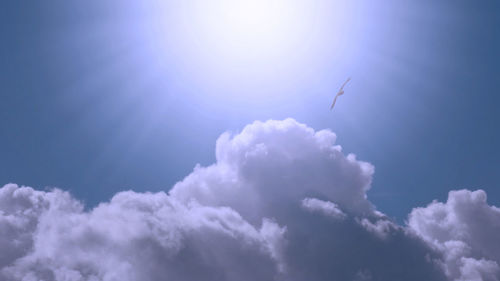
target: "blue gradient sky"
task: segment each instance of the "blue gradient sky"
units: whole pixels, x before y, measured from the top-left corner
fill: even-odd
[[[374,163],[376,170],[370,199],[382,211],[401,221],[413,207],[424,205],[434,199],[444,200],[449,190],[463,188],[487,190],[490,204],[500,205],[500,191],[497,178],[500,173],[499,85],[500,81],[500,3],[496,1],[293,1],[296,8],[287,14],[293,26],[280,26],[277,38],[260,38],[258,33],[245,36],[214,29],[206,14],[220,12],[217,6],[210,12],[198,1],[151,1],[138,4],[121,1],[59,1],[48,3],[21,1],[3,2],[0,9],[0,135],[0,186],[9,182],[41,188],[52,185],[70,191],[78,198],[93,205],[122,190],[151,191],[166,190],[189,173],[198,162],[206,166],[214,161],[215,140],[224,130],[237,131],[255,120],[293,118],[316,129],[331,128],[346,153],[355,153],[359,159]],[[353,78],[332,113],[328,109],[333,95],[348,76]]]

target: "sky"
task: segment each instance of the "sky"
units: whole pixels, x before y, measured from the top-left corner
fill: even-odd
[[[500,155],[499,105],[500,67],[500,2],[491,0],[473,1],[392,0],[388,1],[215,0],[161,1],[77,1],[57,0],[50,3],[11,1],[0,4],[0,184],[6,213],[16,209],[15,190],[34,205],[21,205],[39,215],[48,211],[56,222],[57,212],[69,214],[58,225],[65,229],[74,219],[91,228],[103,222],[101,215],[112,217],[120,210],[135,218],[147,215],[140,205],[149,202],[168,205],[179,218],[191,222],[174,227],[184,234],[211,229],[215,242],[228,234],[211,224],[199,224],[197,214],[209,213],[223,221],[227,218],[237,246],[240,238],[265,248],[267,252],[239,253],[260,268],[271,258],[278,268],[263,268],[259,281],[278,274],[284,280],[292,280],[286,271],[310,280],[320,280],[345,264],[298,270],[304,237],[341,251],[338,245],[328,244],[320,234],[298,231],[314,213],[310,229],[356,233],[370,241],[387,236],[419,258],[422,251],[436,257],[441,271],[423,264],[415,267],[432,280],[500,280],[495,262],[500,263],[500,250],[487,247],[498,242],[492,235],[498,226]],[[11,228],[26,236],[35,258],[12,246],[7,233],[0,242],[15,255],[0,257],[2,278],[24,275],[37,258],[46,258],[37,241],[57,241],[49,232]],[[470,205],[492,220],[479,222],[484,234],[472,234],[452,224],[441,225],[436,214],[456,214],[456,223],[475,225],[470,215],[457,216],[455,207]],[[393,280],[395,272],[376,271],[380,266],[352,257],[352,268],[338,280]],[[196,273],[222,280],[219,273],[232,266],[226,256],[240,248],[227,244],[216,272],[202,266]],[[255,210],[243,204],[244,200],[224,189],[234,170],[244,174],[231,180],[254,200]],[[184,239],[192,251],[180,256],[186,258],[195,253],[218,250],[193,247],[207,243],[195,234]],[[115,280],[104,267],[80,280]],[[350,76],[351,80],[332,111],[328,108],[339,87]],[[238,281],[252,269],[239,267],[224,277]],[[68,280],[77,273],[51,269],[53,280]],[[283,213],[291,202],[299,202],[297,220]],[[297,183],[271,177],[273,173],[294,176],[297,172]],[[366,241],[365,253],[375,253],[382,245]],[[318,216],[333,217],[339,224],[326,227]],[[311,247],[316,261],[329,256],[319,248]],[[132,219],[117,227],[143,229]],[[105,262],[111,268],[120,263],[118,254]],[[288,232],[290,248],[278,243]],[[187,273],[178,271],[179,280],[193,280],[197,276],[183,277]],[[147,211],[166,220],[160,208]],[[55,208],[34,204],[35,197]],[[34,215],[31,219],[43,226],[42,216]],[[471,241],[452,236],[462,231]],[[338,188],[339,192],[325,188],[329,181]],[[146,273],[140,272],[129,280],[141,280]],[[257,189],[267,200],[252,197]],[[162,245],[154,230],[151,240]],[[189,205],[190,197],[198,201],[200,206]],[[343,190],[344,186],[352,186],[354,193]],[[257,160],[247,163],[241,155]],[[417,233],[415,237],[407,235],[408,229]],[[116,272],[128,274],[126,266]],[[312,153],[305,156],[299,146]],[[139,261],[129,260],[133,269]],[[450,253],[464,253],[460,259]],[[325,160],[328,154],[338,160]],[[10,263],[23,256],[15,266]]]
[[[286,10],[284,3],[262,17],[278,17],[275,30],[282,38],[272,39],[259,37],[265,26],[247,36],[239,34],[257,24],[249,20],[234,31],[222,29],[232,18],[215,21],[205,14],[223,15],[224,0],[214,3],[211,11],[200,0],[183,3],[172,1],[120,4],[115,1],[59,1],[53,5],[17,1],[2,4],[1,93],[0,183],[14,182],[39,188],[56,187],[68,190],[92,206],[121,190],[153,191],[166,190],[187,175],[197,163],[208,165],[214,161],[214,142],[223,131],[238,131],[254,120],[294,118],[316,129],[331,128],[346,151],[374,164],[378,168],[369,197],[389,215],[401,220],[414,207],[435,198],[444,199],[451,188],[481,188],[488,191],[492,201],[500,205],[500,196],[496,180],[500,167],[498,149],[500,131],[497,126],[499,97],[494,93],[498,87],[499,58],[498,4],[494,1],[440,1],[395,1],[388,3],[361,1],[297,1]],[[353,77],[335,111],[328,111],[330,100],[347,77]]]

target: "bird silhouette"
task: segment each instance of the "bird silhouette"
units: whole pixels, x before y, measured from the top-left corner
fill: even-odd
[[[347,83],[352,79],[350,78],[348,78],[341,87],[336,95],[330,108],[331,111],[333,109],[335,104],[338,97],[344,94],[344,90],[343,89]]]

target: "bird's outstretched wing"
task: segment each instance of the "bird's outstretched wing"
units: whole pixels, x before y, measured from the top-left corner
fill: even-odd
[[[343,90],[343,89],[347,83],[351,80],[350,76],[344,83],[341,87],[340,90],[340,91]]]
[[[333,109],[335,104],[338,97],[338,95],[336,95],[330,108],[331,111]]]

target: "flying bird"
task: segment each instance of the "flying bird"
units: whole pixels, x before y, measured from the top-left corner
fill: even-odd
[[[331,111],[333,109],[335,104],[338,97],[344,94],[344,90],[343,89],[346,84],[352,79],[350,78],[348,78],[341,87],[336,95],[330,108]]]

